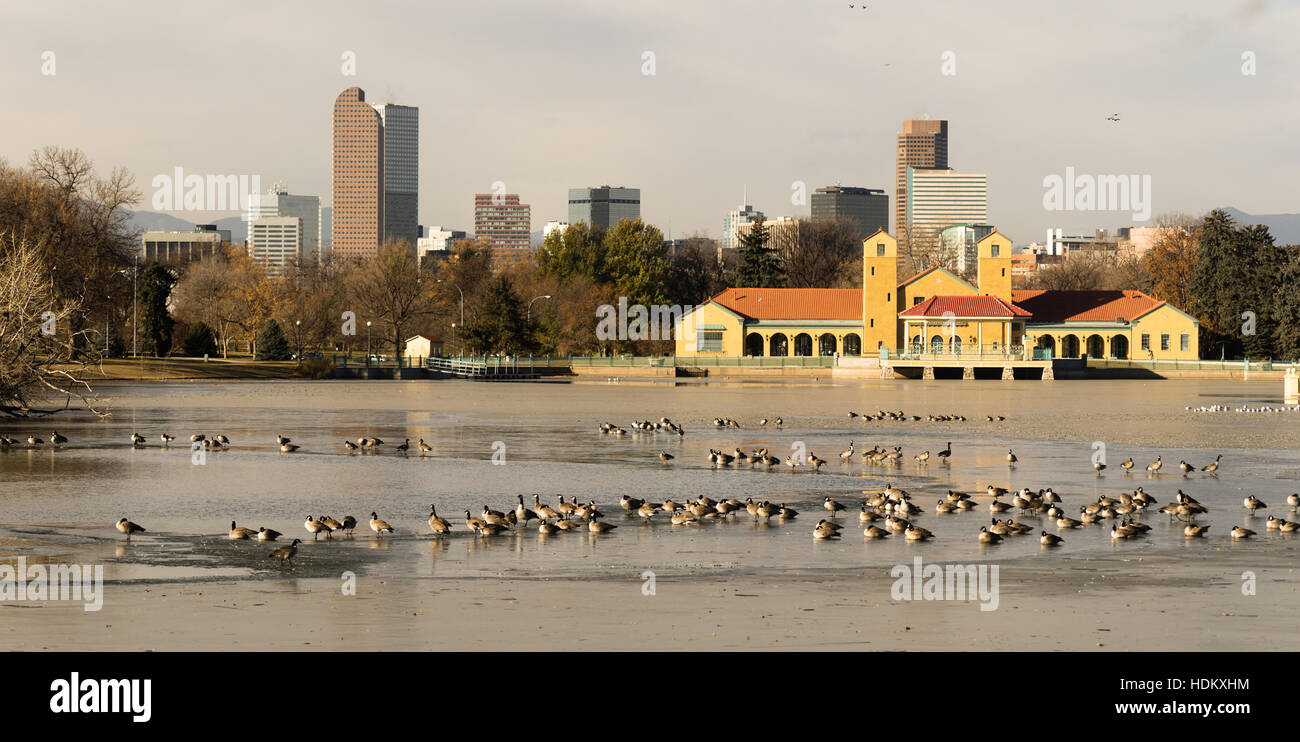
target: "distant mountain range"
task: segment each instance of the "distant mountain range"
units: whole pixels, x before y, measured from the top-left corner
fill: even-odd
[[[192,231],[199,222],[192,222],[168,214],[144,211],[131,211],[130,216],[132,225],[142,231]],[[218,230],[230,230],[232,243],[243,243],[247,237],[247,223],[239,216],[221,218],[213,222],[200,222],[216,224]],[[332,211],[331,207],[323,207],[321,211],[321,228],[323,241],[327,242],[331,239]]]
[[[1282,245],[1300,245],[1300,214],[1275,214],[1253,215],[1232,207],[1223,207],[1224,211],[1240,224],[1245,225],[1263,224],[1267,226],[1274,239],[1275,244]]]

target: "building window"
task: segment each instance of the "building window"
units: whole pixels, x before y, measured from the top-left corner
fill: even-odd
[[[721,352],[723,331],[701,331],[698,333],[697,346],[697,352]]]
[[[872,328],[874,328],[874,318],[871,318],[869,321],[869,326]]]
[[[875,274],[875,268],[876,267],[872,266],[870,275],[874,276]]]
[[[891,302],[893,301],[892,296],[892,292],[887,292],[887,302]]]
[[[1141,336],[1140,346],[1142,350],[1150,350],[1150,335],[1144,332]]]
[[[1170,349],[1170,335],[1167,333],[1163,333],[1161,336],[1161,350],[1166,351]]]
[[[1190,343],[1190,338],[1189,334],[1184,333],[1180,335],[1180,351],[1188,351]]]
[[[995,257],[995,258],[1000,256],[1000,245],[991,245],[991,257]]]
[[[914,297],[913,302],[913,306],[914,306],[923,302],[924,301],[924,297]]]
[[[885,245],[882,243],[877,243],[877,257],[885,257]]]

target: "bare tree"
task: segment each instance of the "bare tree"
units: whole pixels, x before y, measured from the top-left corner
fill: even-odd
[[[384,327],[393,346],[395,356],[403,352],[404,333],[418,321],[433,312],[432,289],[427,278],[422,279],[413,251],[407,242],[390,240],[381,245],[375,257],[357,266],[349,275],[350,295],[359,308],[358,317],[372,317]]]
[[[773,233],[771,239],[782,262],[786,278],[786,286],[792,288],[825,288],[851,286],[855,283],[853,265],[861,258],[861,244],[854,224],[847,220],[817,221],[802,219],[790,227],[779,227],[780,223],[768,224]]]

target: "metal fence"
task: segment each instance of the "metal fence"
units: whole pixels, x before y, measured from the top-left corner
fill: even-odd
[[[910,361],[1002,361],[1051,360],[1050,352],[1043,358],[1036,348],[1032,354],[1027,355],[1023,346],[1016,345],[997,348],[990,346],[980,346],[950,350],[946,345],[942,348],[915,344],[901,349],[892,349],[882,348],[880,352],[881,360]]]

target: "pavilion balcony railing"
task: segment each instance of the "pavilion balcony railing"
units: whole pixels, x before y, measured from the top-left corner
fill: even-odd
[[[1051,360],[1050,355],[1045,358],[1040,356],[1037,349],[1031,349],[1032,353],[1027,353],[1023,345],[997,346],[973,346],[965,345],[954,348],[947,345],[941,347],[914,344],[900,349],[881,349],[881,360],[922,361],[929,360],[950,362],[955,361],[1010,361]]]

